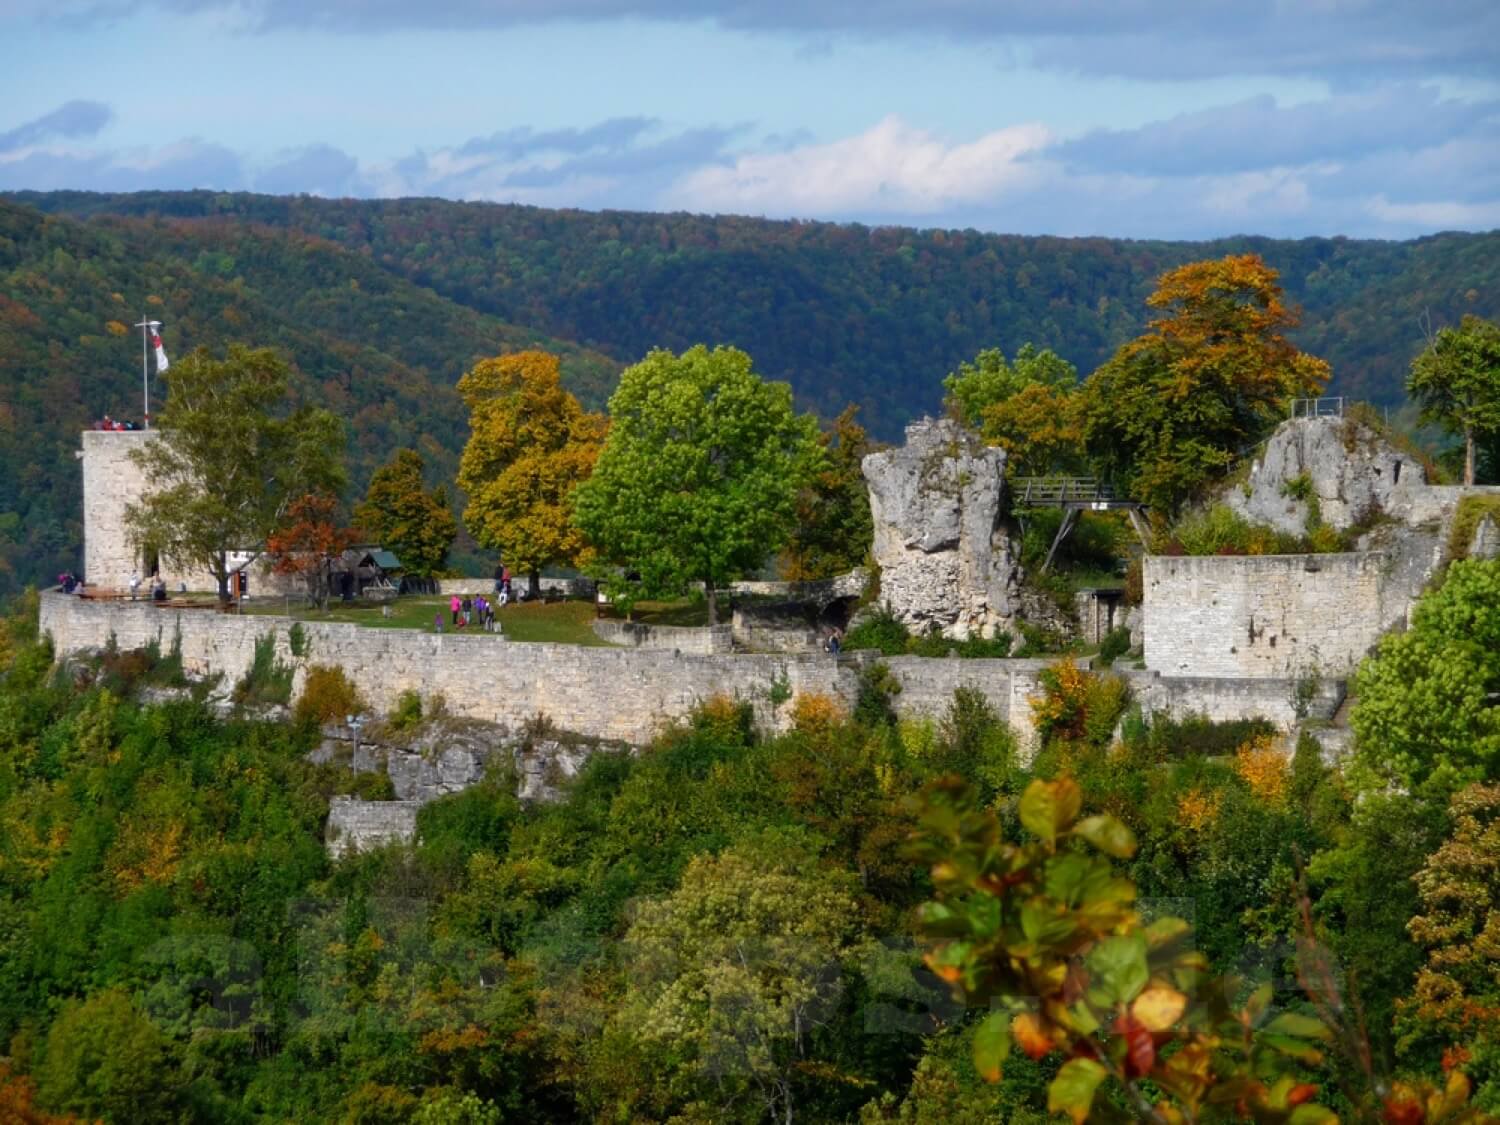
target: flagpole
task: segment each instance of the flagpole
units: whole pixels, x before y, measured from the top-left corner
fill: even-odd
[[[149,379],[148,340],[150,329],[148,324],[149,318],[143,313],[142,331],[143,345],[143,429],[149,429]]]
[[[143,313],[143,320],[135,326],[142,330],[143,350],[143,429],[149,429],[149,348],[150,336],[153,328],[159,326],[160,322],[152,321]]]

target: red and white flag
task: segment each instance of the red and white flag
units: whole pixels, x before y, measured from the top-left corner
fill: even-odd
[[[157,329],[154,325],[151,329],[150,341],[155,353],[156,369],[158,373],[168,370],[169,362]]]

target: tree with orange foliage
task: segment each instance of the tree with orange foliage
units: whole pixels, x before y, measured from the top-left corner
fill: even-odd
[[[268,538],[266,547],[274,573],[298,576],[304,580],[310,601],[325,609],[329,598],[333,562],[354,543],[356,536],[338,517],[338,500],[327,494],[307,493],[290,503],[282,526]]]
[[[587,544],[571,517],[573,490],[591,474],[604,439],[608,421],[601,415],[585,412],[574,395],[561,386],[558,358],[539,350],[482,360],[462,377],[457,387],[470,411],[471,435],[462,455],[457,483],[469,496],[463,519],[477,543],[498,551],[510,569],[529,575],[531,597],[540,593],[540,570],[550,564],[578,564]]]
[[[1415,877],[1423,908],[1407,925],[1413,939],[1428,950],[1426,963],[1418,972],[1413,995],[1397,1004],[1402,1051],[1440,1044],[1473,1065],[1481,1099],[1492,1105],[1500,1098],[1500,785],[1475,783],[1457,792],[1449,805],[1454,831]]]
[[[1161,313],[1142,336],[1125,344],[1084,385],[1080,427],[1087,452],[1101,472],[1156,509],[1169,514],[1231,468],[1243,452],[1286,415],[1290,399],[1317,394],[1330,376],[1327,363],[1298,350],[1283,334],[1298,324],[1299,311],[1285,304],[1277,273],[1256,254],[1190,263],[1162,276],[1147,303]]]
[[[14,1073],[9,1062],[0,1061],[0,1120],[10,1125],[87,1125],[82,1119],[70,1115],[62,1116],[51,1114],[34,1107],[35,1083],[28,1075]]]

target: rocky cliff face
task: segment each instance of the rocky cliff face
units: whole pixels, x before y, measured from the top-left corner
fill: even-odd
[[[935,625],[946,635],[961,639],[1012,627],[1017,611],[1021,575],[1016,548],[999,523],[1004,482],[1005,454],[951,420],[926,419],[908,426],[905,446],[866,456],[861,467],[869,487],[874,527],[873,555],[880,568],[881,599],[915,632],[925,632]]]
[[[1284,533],[1299,534],[1307,529],[1310,502],[1294,493],[1306,490],[1316,497],[1322,522],[1340,532],[1381,513],[1401,518],[1411,494],[1428,485],[1421,463],[1395,448],[1374,429],[1354,419],[1327,417],[1283,422],[1255,457],[1247,485],[1229,488],[1224,501],[1252,522],[1269,525]]]

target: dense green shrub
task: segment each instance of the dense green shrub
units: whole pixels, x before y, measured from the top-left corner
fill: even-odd
[[[1106,668],[1110,667],[1114,661],[1128,652],[1131,646],[1131,631],[1124,626],[1110,631],[1101,642],[1098,657],[1098,666]]]
[[[406,689],[399,694],[394,708],[385,720],[388,727],[394,732],[404,732],[414,727],[423,719],[423,703],[420,693],[412,689]]]
[[[910,635],[905,625],[891,610],[888,605],[881,605],[864,620],[849,630],[844,638],[843,647],[846,651],[873,649],[885,655],[900,655],[907,651],[910,640]]]
[[[854,719],[866,725],[889,725],[895,722],[893,700],[901,691],[901,685],[884,662],[877,661],[861,670]]]
[[[1274,735],[1277,728],[1270,721],[1258,719],[1219,721],[1200,715],[1190,715],[1179,719],[1163,716],[1154,718],[1150,724],[1148,737],[1151,748],[1165,755],[1177,757],[1193,756],[1214,757],[1228,756],[1241,746],[1259,737]]]

